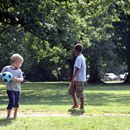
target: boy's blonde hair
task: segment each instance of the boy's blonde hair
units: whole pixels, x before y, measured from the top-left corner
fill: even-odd
[[[16,61],[21,61],[23,64],[24,59],[23,58],[20,54],[16,53],[17,54],[13,54],[11,57],[11,63],[14,63]]]

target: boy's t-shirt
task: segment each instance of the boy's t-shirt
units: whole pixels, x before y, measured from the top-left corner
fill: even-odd
[[[22,69],[17,68],[19,69],[15,68],[12,68],[11,66],[5,66],[2,71],[1,73],[6,72],[8,72],[12,73],[13,76],[19,78],[23,78],[23,74],[21,70]],[[20,92],[21,90],[21,84],[17,82],[12,81],[11,83],[6,85],[7,90],[18,91]]]
[[[75,61],[74,68],[74,72],[77,67],[79,69],[79,73],[78,74],[75,78],[74,81],[77,81],[86,82],[86,60],[84,56],[82,55],[84,54],[80,54],[79,57],[78,55]]]

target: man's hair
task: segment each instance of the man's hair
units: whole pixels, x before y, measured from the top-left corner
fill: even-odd
[[[76,50],[79,52],[82,52],[83,51],[83,47],[81,43],[80,45],[79,43],[75,45],[74,48]]]
[[[23,62],[24,60],[22,56],[20,54],[16,53],[17,54],[13,54],[11,57],[11,63],[16,62],[14,61],[19,61]]]

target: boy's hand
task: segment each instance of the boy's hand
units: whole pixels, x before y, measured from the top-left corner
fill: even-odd
[[[23,82],[24,79],[22,78],[13,77],[12,81],[13,80],[15,82],[19,82],[19,83]]]
[[[15,83],[16,82],[18,81],[16,77],[12,77],[14,78],[12,79]]]

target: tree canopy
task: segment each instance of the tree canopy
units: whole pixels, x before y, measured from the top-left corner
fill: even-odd
[[[128,61],[129,57],[124,55],[124,51],[123,49],[125,46],[128,53],[130,49],[129,44],[129,35],[125,35],[126,33],[129,34],[130,12],[130,1],[128,0],[65,0],[1,0],[0,5],[0,50],[1,55],[0,56],[1,60],[0,65],[1,69],[5,65],[9,63],[9,58],[11,54],[17,52],[22,54],[25,59],[25,62],[23,68],[29,80],[37,81],[46,80],[66,80],[69,74],[68,67],[66,59],[71,56],[71,52],[75,43],[79,42],[84,45],[84,53],[87,58],[87,63],[90,69],[90,73],[92,77],[92,82],[100,80],[101,74],[107,71],[113,71],[114,64],[125,64],[126,62],[125,57]],[[113,59],[110,64],[110,59]],[[120,73],[118,69],[117,72]],[[121,70],[124,71],[124,68]]]

